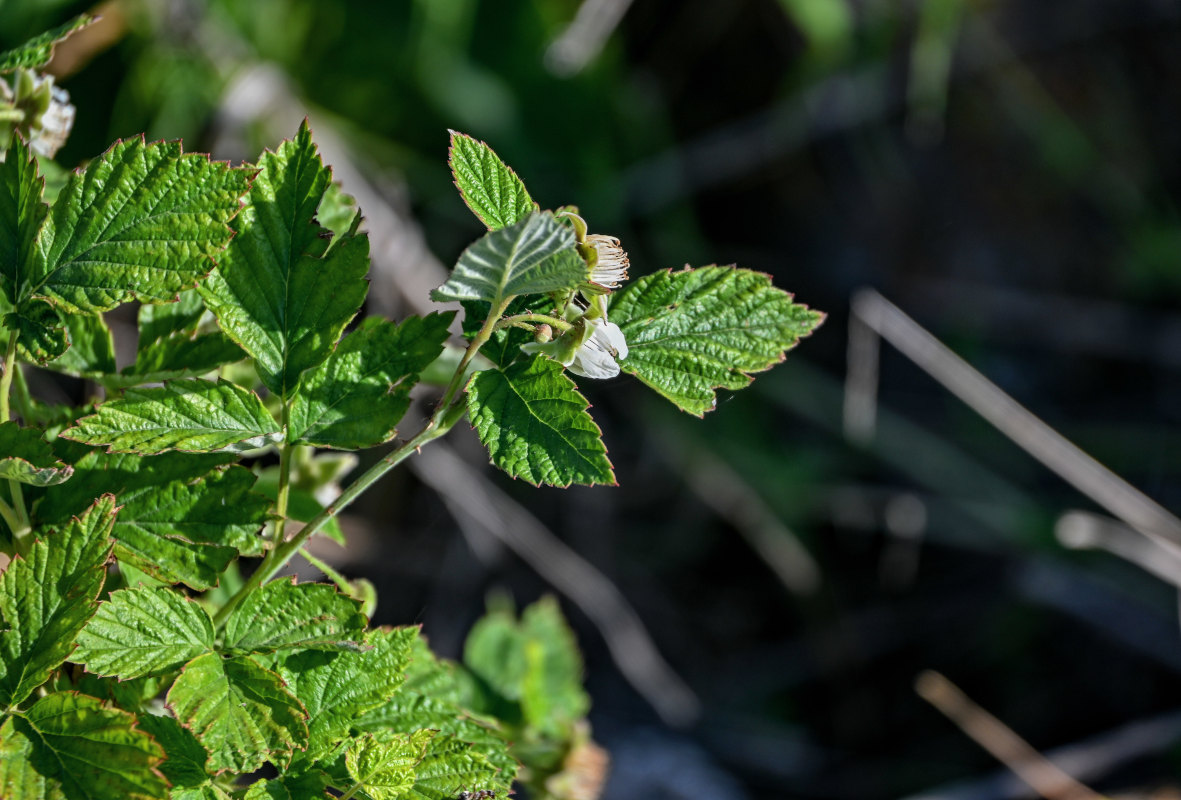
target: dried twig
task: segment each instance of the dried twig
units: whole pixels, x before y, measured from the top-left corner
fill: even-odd
[[[1104,800],[1101,796],[1080,783],[1022,739],[1001,721],[976,704],[942,674],[932,671],[923,671],[916,680],[915,691],[944,714],[974,741],[1003,763],[1038,793],[1048,800]]]

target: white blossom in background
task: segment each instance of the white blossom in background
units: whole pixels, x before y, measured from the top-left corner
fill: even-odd
[[[600,234],[588,234],[585,241],[596,249],[597,257],[597,262],[591,271],[590,280],[594,283],[610,289],[619,288],[628,277],[629,260],[627,254],[622,248],[618,238]]]
[[[69,136],[74,122],[76,109],[69,101],[69,94],[65,89],[52,85],[52,77],[42,75],[38,80],[38,85],[45,80],[51,81],[49,106],[33,124],[30,145],[35,152],[48,158],[53,158]]]
[[[624,336],[618,326],[600,317],[588,321],[591,327],[590,333],[575,352],[572,359],[566,366],[574,373],[586,377],[598,379],[605,379],[617,376],[621,370],[616,360],[628,357],[628,347]]]

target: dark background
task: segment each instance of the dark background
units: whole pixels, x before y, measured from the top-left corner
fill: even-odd
[[[1109,553],[1067,551],[1054,538],[1054,522],[1068,509],[1098,510],[888,345],[883,344],[877,437],[867,445],[843,439],[841,409],[850,297],[860,287],[874,287],[1034,413],[1168,509],[1181,507],[1181,214],[1181,4],[1157,0],[635,0],[598,55],[577,75],[555,75],[545,54],[579,9],[575,0],[127,0],[104,7],[107,44],[94,39],[61,84],[70,91],[79,120],[57,162],[72,167],[126,135],[185,139],[186,147],[240,160],[276,143],[265,115],[239,127],[225,117],[226,90],[245,69],[273,63],[315,130],[334,130],[379,195],[422,232],[431,251],[446,265],[482,230],[452,187],[445,163],[448,127],[485,139],[517,170],[543,208],[577,202],[593,230],[621,237],[636,276],[661,268],[731,262],[764,272],[829,319],[797,352],[700,421],[684,415],[630,379],[583,384],[616,465],[620,488],[533,489],[493,473],[466,432],[454,443],[483,473],[615,582],[702,706],[695,724],[672,728],[623,680],[590,619],[562,598],[585,652],[595,731],[616,762],[605,798],[789,798],[1008,797],[1010,789],[989,782],[997,763],[912,691],[917,672],[937,668],[1043,752],[1085,742],[1090,784],[1113,796],[1168,787],[1178,767],[1181,648],[1175,589]],[[357,551],[328,556],[379,585],[378,623],[422,622],[438,650],[455,656],[489,589],[508,589],[520,604],[567,589],[488,540],[474,550],[438,494],[406,470],[366,498],[352,522]],[[765,506],[776,536],[797,536],[819,569],[820,586],[808,595],[786,588],[747,538],[761,523],[708,493],[723,481]],[[0,1],[0,45],[9,46],[90,6],[85,3]],[[408,310],[424,299],[376,274],[373,288]]]

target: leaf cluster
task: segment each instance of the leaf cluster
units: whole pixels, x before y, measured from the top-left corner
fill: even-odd
[[[756,272],[718,267],[650,274],[615,293],[597,281],[598,247],[574,209],[541,210],[517,175],[484,143],[453,131],[449,161],[461,196],[489,231],[463,252],[448,280],[431,296],[463,307],[464,348],[448,344],[456,311],[355,322],[368,292],[369,241],[354,203],[335,187],[305,121],[292,139],[239,168],[184,151],[178,142],[120,141],[68,177],[50,205],[39,158],[18,134],[0,162],[0,479],[0,547],[13,561],[0,577],[0,797],[16,800],[407,798],[504,797],[518,777],[539,797],[568,797],[590,743],[581,658],[555,601],[547,598],[522,612],[496,608],[471,633],[460,665],[435,658],[416,628],[370,628],[373,588],[327,569],[332,585],[277,577],[312,535],[343,537],[335,516],[386,472],[467,417],[498,468],[533,485],[615,484],[615,474],[588,402],[569,373],[581,362],[632,374],[689,413],[711,409],[717,389],[737,390],[780,359],[822,319]],[[28,392],[27,367],[82,377],[105,389],[105,399],[80,408],[46,407]],[[451,377],[421,431],[392,445],[411,406],[411,390],[442,363]],[[135,361],[120,368],[105,313],[126,302],[139,302]],[[0,56],[0,71],[43,65],[54,42],[86,22],[77,20]],[[377,464],[342,488],[357,449],[388,446]],[[248,776],[269,765],[277,776],[247,784]],[[247,578],[238,568],[242,558],[261,559]]]

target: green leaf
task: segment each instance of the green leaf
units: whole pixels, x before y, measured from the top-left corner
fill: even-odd
[[[414,787],[402,797],[406,800],[451,800],[464,792],[492,791],[496,796],[508,796],[511,785],[511,776],[502,775],[482,754],[465,743],[441,733],[432,739],[424,756],[417,766]]]
[[[242,800],[323,800],[329,796],[325,792],[327,782],[323,774],[317,770],[295,774],[288,772],[278,778],[257,782],[251,785]]]
[[[205,320],[214,321],[196,290],[180,292],[179,302],[159,305],[143,304],[139,311],[139,340],[135,364],[124,369],[119,379],[103,381],[109,385],[132,385],[136,383],[158,382],[184,376],[205,374],[225,364],[244,359],[247,355],[220,330],[207,332]]]
[[[0,297],[6,298],[9,306],[16,306],[25,295],[25,286],[29,277],[27,273],[35,248],[36,237],[48,215],[49,208],[42,200],[44,179],[38,176],[37,164],[28,145],[20,136],[13,138],[5,160],[0,163]]]
[[[409,682],[391,700],[357,719],[356,726],[359,730],[373,732],[411,733],[420,729],[433,729],[470,745],[500,771],[502,778],[511,782],[517,767],[516,760],[509,754],[507,744],[491,722],[474,718],[458,704],[409,691]]]
[[[330,650],[359,650],[367,622],[357,601],[339,593],[334,585],[314,583],[295,583],[293,578],[280,578],[256,589],[237,607],[226,622],[224,640],[225,650],[243,652],[266,652],[294,648],[308,648]]]
[[[394,436],[397,424],[409,406],[409,392],[417,382],[418,374],[442,353],[454,313],[432,313],[424,318],[410,317],[398,325],[376,318],[369,318],[342,340],[334,352],[322,365],[306,374],[291,409],[289,435],[292,441],[302,441],[319,446],[353,450],[381,444]]]
[[[76,17],[64,24],[32,38],[16,48],[0,53],[0,73],[9,72],[19,68],[40,68],[51,60],[55,44],[94,21],[94,17],[84,14]]]
[[[615,480],[598,427],[587,411],[589,405],[559,363],[540,355],[526,361],[515,362],[502,370],[487,370],[477,373],[470,382],[467,397],[469,417],[494,464],[509,474],[536,485],[543,483],[557,486],[606,484],[615,485]]]
[[[216,269],[199,288],[206,304],[217,316],[223,331],[256,360],[256,367],[265,386],[280,397],[291,397],[303,372],[325,361],[349,320],[356,314],[367,292],[368,238],[352,230],[329,246],[328,231],[313,219],[331,178],[330,170],[322,164],[305,120],[295,138],[260,158],[260,172],[251,187],[248,205],[234,221],[235,236]]]
[[[168,693],[167,702],[183,725],[191,731],[210,752],[208,767],[214,774],[228,769],[249,773],[268,761],[283,766],[289,763],[292,751],[306,744],[308,732],[303,706],[284,686],[278,675],[260,666],[249,658],[224,659],[218,654],[208,653],[188,663]]]
[[[165,795],[168,785],[157,768],[163,757],[162,748],[147,734],[135,728],[135,716],[121,710],[104,708],[98,699],[71,692],[62,692],[43,697],[27,711],[9,718],[0,729],[0,796],[8,800],[155,800]]]
[[[461,255],[456,266],[447,282],[431,292],[431,298],[437,302],[471,300],[484,300],[496,307],[509,297],[570,289],[585,279],[587,271],[586,265],[574,250],[575,240],[573,231],[557,221],[550,212],[534,213],[508,227],[490,232],[469,246]]]
[[[467,205],[490,230],[506,227],[528,216],[539,208],[530,196],[521,180],[512,169],[505,165],[487,144],[462,133],[451,131],[449,162],[455,183]]]
[[[547,596],[525,609],[522,615],[521,627],[527,641],[525,652],[527,668],[522,688],[521,702],[526,722],[541,732],[560,737],[568,735],[571,725],[587,714],[591,700],[583,688],[583,662],[574,635],[562,615],[555,597]]]
[[[400,734],[379,740],[370,733],[352,742],[346,753],[346,766],[351,777],[363,786],[367,794],[374,800],[398,800],[414,787],[417,767],[436,732],[431,730],[420,730],[412,733]]]
[[[4,329],[17,332],[18,338],[18,352],[22,361],[43,365],[59,357],[71,346],[62,315],[48,302],[37,299],[27,299],[21,303],[18,310],[3,315],[0,322]]]
[[[98,380],[116,371],[114,344],[111,331],[100,315],[64,314],[65,329],[69,342],[69,348],[58,358],[46,365],[49,370],[74,376]]]
[[[163,749],[167,759],[158,768],[172,785],[174,796],[177,789],[197,789],[210,785],[206,767],[208,753],[192,733],[184,729],[174,717],[143,713],[138,720],[138,727],[151,736]]]
[[[309,721],[308,759],[314,761],[326,755],[341,739],[345,738],[357,717],[389,700],[403,683],[412,641],[417,635],[417,628],[403,628],[390,631],[371,631],[365,640],[371,649],[355,652],[332,652],[312,650],[298,652],[288,657],[280,668],[280,672],[307,709]]]
[[[183,452],[246,451],[282,441],[282,434],[277,423],[255,393],[227,381],[212,382],[198,379],[177,379],[157,388],[128,389],[121,398],[104,403],[95,414],[84,418],[61,435],[65,438],[91,445],[107,445],[112,452],[129,452],[150,455],[176,449]]]
[[[235,555],[259,555],[264,545],[258,534],[266,520],[270,503],[266,497],[251,491],[256,479],[248,469],[235,466],[217,469],[234,458],[228,454],[197,455],[169,453],[148,457],[90,451],[77,461],[71,483],[48,489],[34,510],[37,520],[47,523],[59,522],[82,509],[89,498],[108,492],[115,494],[122,507],[112,532],[117,557],[168,583],[182,582],[197,590],[211,587]]]
[[[0,423],[0,478],[7,479],[34,486],[47,486],[62,483],[71,477],[74,468],[57,459],[54,455],[51,447],[42,437],[41,432],[33,428],[22,428],[14,422]]]
[[[76,636],[97,609],[97,596],[103,584],[105,562],[112,549],[109,535],[115,516],[114,498],[108,495],[99,499],[81,516],[48,537],[35,542],[27,558],[16,558],[0,578],[0,708],[6,708],[20,702],[45,681],[73,650]]]
[[[546,596],[526,609],[519,623],[509,612],[491,612],[474,625],[465,645],[464,663],[502,697],[520,703],[525,724],[544,734],[558,738],[568,737],[572,724],[584,716],[589,708],[589,698],[582,686],[582,660],[573,634],[567,625],[554,598]]]
[[[118,142],[80,171],[71,173],[42,229],[32,261],[28,290],[72,312],[106,311],[135,296],[159,302],[173,301],[181,290],[192,286],[212,269],[212,259],[232,236],[227,222],[239,211],[239,200],[249,184],[249,173],[197,154],[183,154],[179,141],[147,144],[140,138]]]
[[[628,357],[619,363],[623,371],[633,374],[684,411],[700,416],[716,406],[715,388],[740,389],[752,382],[750,373],[762,371],[783,360],[784,354],[818,326],[825,315],[792,302],[792,295],[774,287],[766,274],[729,267],[710,266],[674,272],[667,270],[644,276],[613,296],[609,312],[610,319],[621,328],[628,345]]]
[[[70,660],[85,665],[91,673],[128,679],[174,671],[191,659],[214,649],[214,632],[211,620],[203,608],[176,591],[168,588],[134,588],[113,592],[78,636],[78,647]]]

